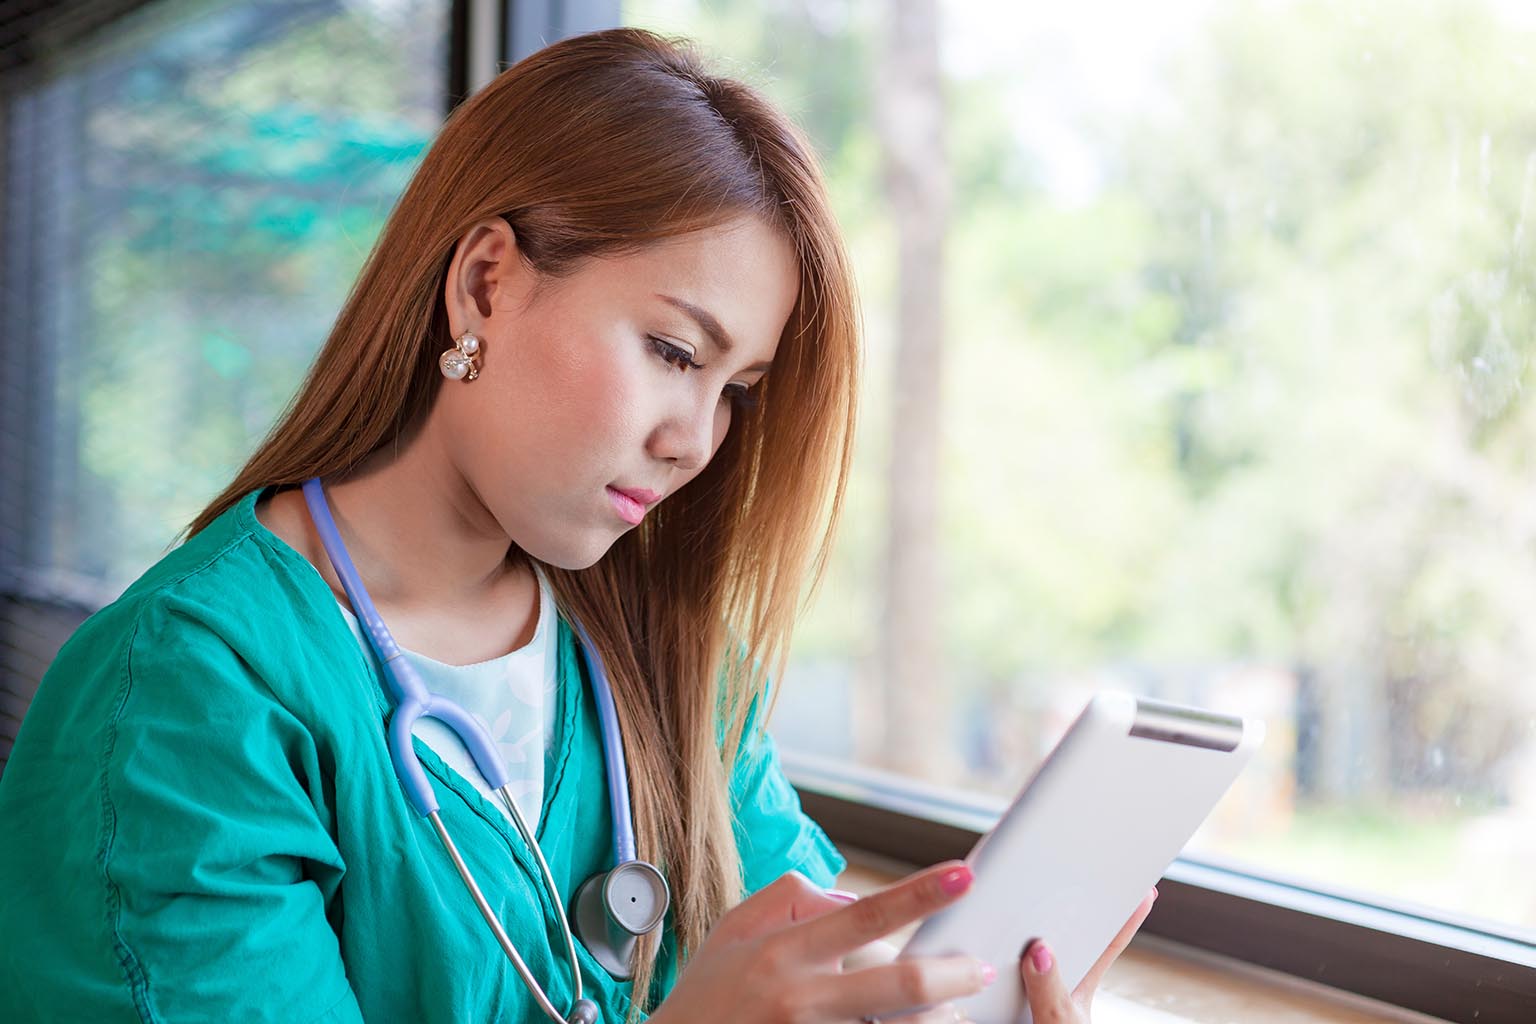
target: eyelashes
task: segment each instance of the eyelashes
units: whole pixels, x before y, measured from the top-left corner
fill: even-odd
[[[661,359],[681,372],[704,369],[703,365],[696,362],[689,351],[655,336],[648,336],[648,340],[652,348]],[[721,398],[728,401],[737,408],[748,409],[755,407],[758,401],[747,385],[732,382],[723,389]]]
[[[694,361],[690,352],[679,346],[674,345],[652,335],[649,340],[653,348],[662,359],[684,372],[689,369],[698,370],[704,367]]]
[[[738,384],[730,384],[723,390],[722,397],[728,400],[736,407],[743,410],[755,408],[759,402],[756,395],[752,393],[746,385]]]

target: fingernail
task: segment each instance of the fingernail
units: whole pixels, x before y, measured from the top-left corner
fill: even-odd
[[[1154,901],[1157,899],[1160,894],[1158,889],[1155,885],[1152,890],[1152,897]]]
[[[940,884],[945,893],[955,895],[965,892],[970,886],[973,876],[969,867],[963,865],[946,871],[940,878]]]
[[[1046,974],[1051,970],[1054,963],[1052,955],[1044,942],[1036,942],[1032,948],[1029,955],[1033,967],[1037,974]]]
[[[997,973],[995,968],[989,963],[983,962],[981,965],[981,974],[984,987],[992,984],[996,979]]]
[[[824,891],[828,896],[845,903],[852,903],[858,901],[858,896],[853,893],[837,889],[829,889]]]

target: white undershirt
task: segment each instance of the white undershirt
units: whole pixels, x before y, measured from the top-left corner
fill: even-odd
[[[543,573],[534,567],[539,586],[537,621],[533,637],[526,645],[498,658],[466,666],[451,666],[409,650],[403,652],[430,691],[447,696],[480,720],[495,741],[508,768],[510,792],[530,829],[537,829],[543,802],[545,752],[552,741],[556,702],[556,623],[553,594]],[[470,781],[510,822],[510,816],[477,770],[467,750],[446,726],[434,719],[421,718],[413,731],[457,773]],[[349,627],[369,658],[375,657],[351,608],[341,606]]]

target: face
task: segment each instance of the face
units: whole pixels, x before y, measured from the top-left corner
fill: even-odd
[[[583,568],[596,562],[615,540],[704,469],[723,441],[739,403],[750,402],[767,371],[798,294],[798,268],[789,242],[754,217],[745,219],[667,240],[637,254],[589,260],[568,277],[541,278],[518,256],[513,230],[501,219],[480,223],[462,238],[447,277],[446,298],[453,335],[470,329],[481,339],[480,376],[472,382],[445,380],[427,426],[475,500],[515,545],[535,558],[563,568]]]

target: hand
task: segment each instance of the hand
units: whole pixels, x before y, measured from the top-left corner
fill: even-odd
[[[1092,999],[1105,973],[1127,946],[1152,909],[1157,893],[1155,888],[1144,898],[1130,918],[1073,992],[1068,995],[1054,956],[1044,941],[1036,940],[1029,944],[1020,959],[1020,969],[1034,1024],[1090,1024]]]
[[[862,947],[957,901],[971,885],[971,871],[959,862],[948,862],[914,874],[880,892],[849,904],[823,892],[798,873],[788,873],[724,915],[689,961],[672,992],[651,1017],[652,1024],[678,1024],[729,1017],[736,1024],[850,1024],[867,1017],[895,1019],[905,1008],[943,1003],[978,992],[996,976],[990,967],[969,956],[926,957],[843,970],[842,959]],[[953,1020],[953,1013],[936,1017],[932,1010],[907,1021]]]
[[[1019,963],[1027,993],[1032,991],[1031,1014],[1036,1024],[1089,1024],[1092,999],[1103,976],[1127,946],[1151,910],[1158,893],[1154,887],[1070,997],[1066,996],[1060,974],[1048,947],[1038,941],[1030,945]],[[882,941],[876,941],[858,949],[844,959],[844,969],[896,960],[900,951],[895,945]],[[911,1024],[949,1024],[967,1019],[949,1003],[912,1016],[888,1017],[883,1020]],[[1043,959],[1051,961],[1033,990],[1029,989],[1030,966],[1026,956],[1044,949]]]

